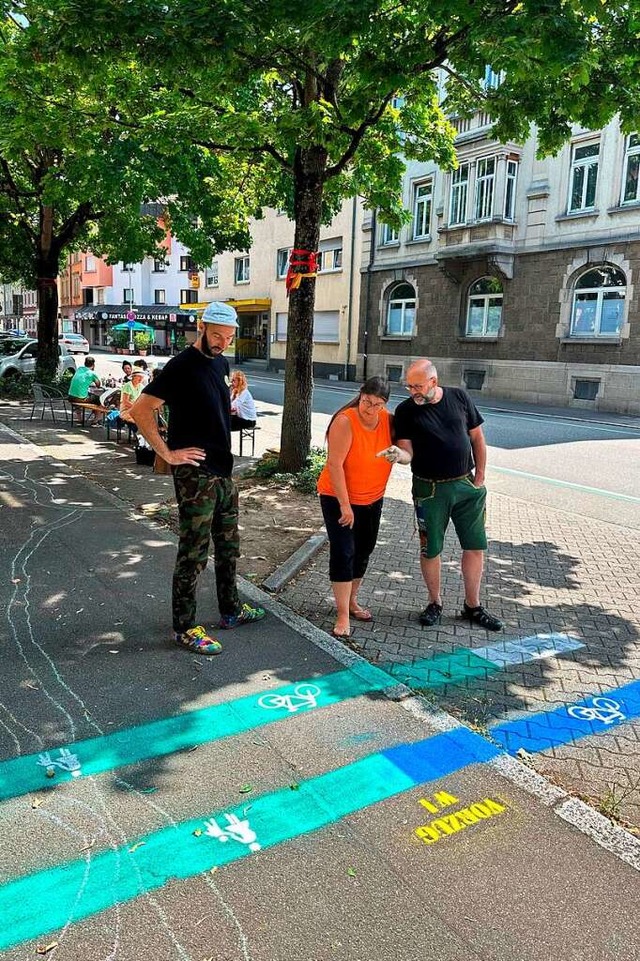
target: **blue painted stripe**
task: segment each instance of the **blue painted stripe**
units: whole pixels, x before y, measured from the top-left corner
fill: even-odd
[[[26,755],[0,762],[0,801],[50,787],[62,782],[115,769],[141,761],[163,756],[201,744],[228,737],[309,711],[392,686],[394,681],[387,673],[366,662],[362,662],[349,669],[302,681],[244,697],[226,703],[129,728],[103,736],[70,743],[47,751],[51,763],[42,762],[43,753]],[[76,758],[78,767],[68,771],[69,757],[62,757],[59,751],[68,752]],[[47,769],[56,776],[48,779]]]
[[[158,888],[173,878],[185,878],[248,856],[253,850],[264,849],[327,826],[348,815],[447,774],[495,756],[499,751],[483,738],[462,727],[415,743],[393,747],[290,788],[252,799],[251,805],[205,815],[144,836],[116,851],[110,849],[8,882],[0,887],[0,949],[6,949],[56,930]],[[233,836],[232,819],[242,826],[244,841]],[[214,834],[206,833],[213,820],[216,825]]]
[[[615,727],[640,717],[640,680],[630,684],[603,694],[593,695],[571,705],[567,705],[552,711],[535,714],[510,722],[499,724],[490,728],[489,732],[492,739],[503,746],[513,756],[522,748],[531,753],[546,751],[558,746],[574,742],[591,735],[604,733]]]

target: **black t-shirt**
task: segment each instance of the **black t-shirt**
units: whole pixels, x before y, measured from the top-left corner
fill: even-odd
[[[412,471],[416,476],[431,480],[440,480],[463,476],[473,470],[473,458],[469,432],[483,423],[483,418],[464,389],[444,387],[441,401],[435,404],[425,403],[419,406],[411,399],[407,399],[396,408],[394,416],[394,432],[397,440],[410,440],[413,447]]]
[[[224,356],[208,357],[195,347],[190,346],[170,360],[152,382],[144,388],[143,392],[166,401],[169,411],[167,445],[173,450],[188,447],[199,447],[205,450],[206,458],[202,465],[210,473],[226,477],[232,475],[233,457],[231,453],[230,418],[229,365]]]

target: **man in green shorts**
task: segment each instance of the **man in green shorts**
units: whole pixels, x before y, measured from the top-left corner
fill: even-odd
[[[484,485],[486,446],[482,429],[483,419],[465,390],[439,386],[436,368],[427,358],[413,362],[407,372],[407,388],[412,396],[397,407],[393,418],[397,447],[388,449],[387,458],[403,463],[411,463],[413,478],[413,496],[420,537],[420,558],[422,574],[428,591],[428,604],[419,617],[420,624],[431,627],[439,623],[442,615],[441,582],[441,556],[445,533],[451,519],[454,525],[462,550],[462,573],[465,595],[462,617],[487,630],[500,631],[504,624],[481,605],[479,595],[487,543],[485,524],[486,489]]]

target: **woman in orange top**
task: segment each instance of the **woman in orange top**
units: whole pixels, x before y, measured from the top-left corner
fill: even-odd
[[[370,621],[372,614],[359,606],[357,595],[372,552],[376,544],[384,495],[392,465],[385,459],[376,455],[391,445],[392,418],[386,408],[390,390],[388,382],[379,376],[367,380],[360,390],[358,397],[334,414],[327,431],[328,449],[327,462],[320,475],[317,486],[330,545],[329,573],[337,609],[333,635],[342,638],[350,636],[350,614],[357,620]]]

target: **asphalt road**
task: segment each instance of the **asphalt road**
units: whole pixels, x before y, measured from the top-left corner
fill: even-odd
[[[540,407],[495,402],[478,404],[485,421],[485,433],[489,449],[489,481],[492,489],[527,501],[573,511],[586,516],[618,523],[625,527],[640,528],[640,419],[573,409],[565,411]],[[314,386],[313,413],[329,415],[353,397],[358,385],[320,381]],[[282,407],[284,388],[282,376],[247,370],[251,390],[258,404]],[[118,372],[123,359],[110,354],[95,354],[99,373]],[[407,396],[399,386],[393,389],[390,405],[391,411]],[[165,364],[167,358],[158,358],[150,363]]]

